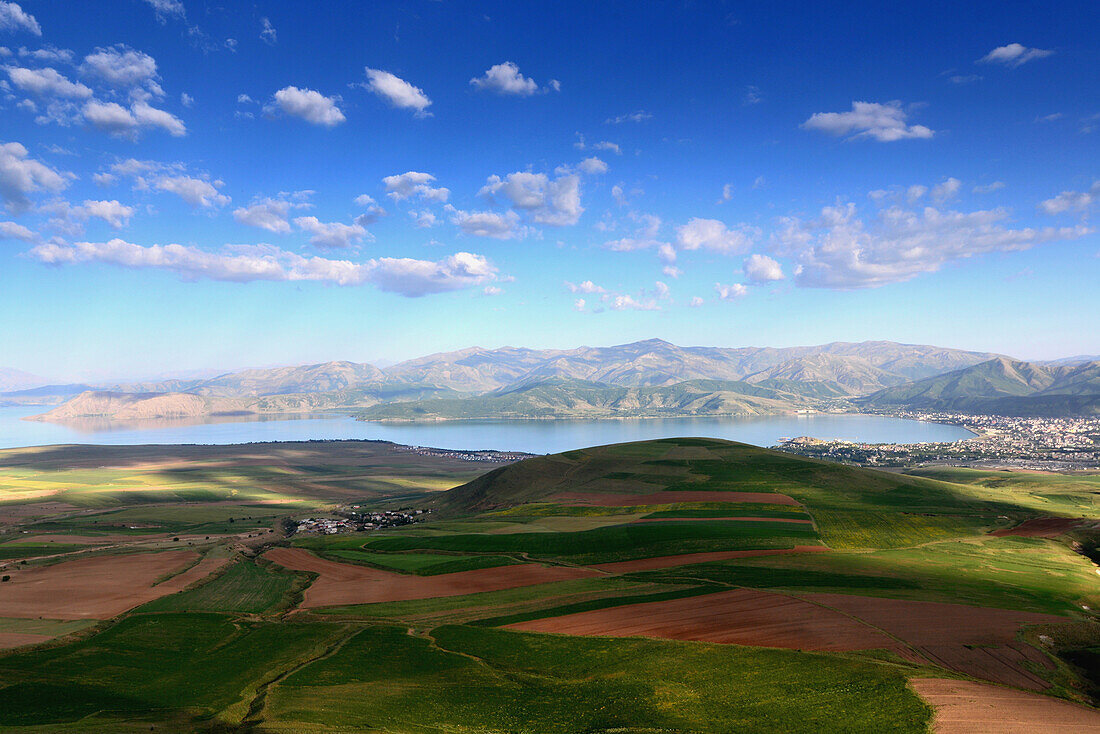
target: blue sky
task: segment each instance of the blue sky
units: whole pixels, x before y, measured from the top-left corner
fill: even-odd
[[[879,338],[996,351],[1032,359],[1100,352],[1100,238],[1094,230],[1100,180],[1100,10],[1095,2],[922,4],[903,8],[876,3],[637,3],[269,2],[217,4],[198,0],[124,0],[103,4],[24,0],[0,5],[0,364],[59,379],[96,379],[341,359],[384,362],[470,346],[568,347],[658,337],[684,345],[790,345]]]

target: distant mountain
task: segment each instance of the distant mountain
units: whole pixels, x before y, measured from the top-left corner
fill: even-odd
[[[33,388],[4,392],[0,392],[0,405],[46,405],[59,403],[83,392],[96,389],[91,386],[84,384],[65,384],[61,385],[46,385]]]
[[[772,414],[827,407],[825,400],[744,382],[703,380],[689,380],[669,386],[624,387],[568,378],[530,379],[519,385],[473,397],[380,404],[359,413],[360,418],[370,420],[427,420],[651,417],[722,416]]]
[[[539,350],[509,347],[491,350],[477,347],[410,360],[381,370],[371,365],[342,362],[232,372],[209,378],[111,385],[97,401],[84,394],[76,404],[48,413],[46,419],[61,420],[74,414],[110,417],[116,408],[124,414],[226,410],[268,413],[369,408],[368,414],[395,418],[477,416],[492,417],[655,414],[707,415],[788,412],[878,390],[987,360],[996,355],[893,342],[837,343],[809,347],[761,348],[682,347],[657,339],[607,347],[581,347],[565,350]],[[178,397],[141,406],[118,396],[140,394],[146,401],[157,395],[189,395],[202,400]],[[447,402],[422,406],[412,405],[426,400]],[[642,388],[669,388],[666,392],[645,392]]]
[[[17,369],[0,367],[0,392],[21,390],[40,386],[46,384],[49,380]]]
[[[868,408],[898,408],[923,411],[940,410],[1022,416],[1100,415],[1100,361],[1067,365],[1048,365],[998,358],[967,368],[897,387],[882,390],[856,401]]]
[[[1092,362],[1100,361],[1100,355],[1077,355],[1075,356],[1067,357],[1054,360],[1048,360],[1041,363],[1048,365],[1077,365]]]

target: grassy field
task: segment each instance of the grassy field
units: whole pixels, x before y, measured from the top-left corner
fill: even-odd
[[[495,468],[361,442],[225,447],[72,447],[0,452],[0,560],[29,557],[12,575],[18,583],[54,560],[35,557],[84,551],[88,545],[20,540],[35,535],[113,536],[95,558],[180,547],[231,559],[213,574],[107,621],[0,616],[0,635],[73,635],[63,640],[0,652],[0,731],[77,732],[163,731],[460,734],[614,732],[928,731],[931,711],[905,684],[913,675],[958,676],[958,671],[912,664],[880,651],[829,653],[653,639],[538,635],[503,628],[509,624],[645,603],[677,600],[743,588],[797,595],[805,591],[945,602],[1066,615],[1067,623],[1020,632],[1042,650],[1066,653],[1048,678],[1054,694],[1085,700],[1100,689],[1084,680],[1098,664],[1100,581],[1087,553],[1090,528],[1055,539],[989,536],[989,531],[1041,516],[1100,519],[1100,478],[945,469],[900,474],[861,470],[719,441],[675,439],[580,450]],[[382,588],[478,569],[507,581],[513,565],[530,561],[579,566],[715,551],[776,550],[825,545],[828,551],[676,563],[653,570],[587,570],[591,577],[451,596],[298,610],[314,574],[288,571],[262,557],[271,544],[293,544],[331,560],[393,572],[379,577]],[[363,533],[282,537],[283,520],[353,504],[366,508],[424,507],[434,510],[415,525]],[[698,492],[766,493],[765,501],[667,501]],[[422,588],[455,590],[450,578]],[[629,503],[660,492],[660,502]]]

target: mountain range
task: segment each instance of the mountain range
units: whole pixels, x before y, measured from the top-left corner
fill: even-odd
[[[1024,363],[996,354],[879,341],[784,348],[683,347],[655,339],[614,346],[555,350],[474,348],[425,356],[380,369],[370,364],[338,362],[233,372],[213,377],[108,385],[72,394],[78,386],[59,386],[41,400],[62,403],[39,418],[62,421],[94,417],[125,420],[252,414],[339,411],[374,420],[438,420],[484,418],[548,418],[745,415],[821,410],[884,409],[960,410],[1052,414],[1097,412],[1097,363]]]

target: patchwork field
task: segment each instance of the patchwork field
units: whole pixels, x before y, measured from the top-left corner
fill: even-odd
[[[494,733],[652,732],[1003,731],[980,728],[997,717],[1022,731],[1100,731],[1100,621],[1099,556],[1100,484],[1088,477],[935,470],[906,474],[866,471],[715,440],[672,439],[579,450],[500,466],[362,441],[210,447],[56,447],[0,452],[0,621],[0,731],[115,732],[120,731]],[[424,509],[411,524],[365,531],[295,532],[297,520],[403,508]]]

